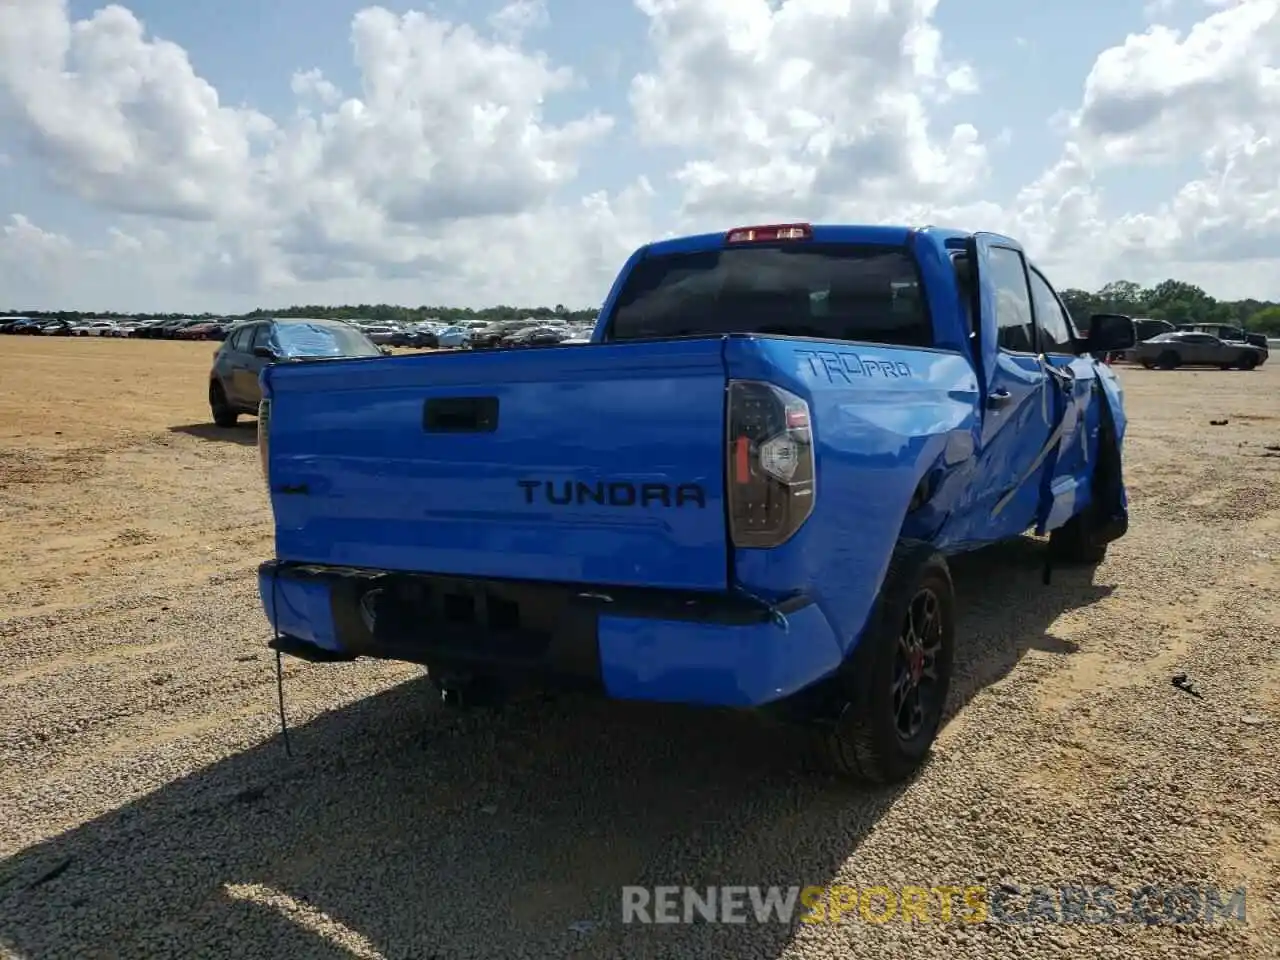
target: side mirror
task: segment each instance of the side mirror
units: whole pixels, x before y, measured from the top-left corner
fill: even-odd
[[[1137,343],[1134,321],[1126,315],[1110,314],[1093,314],[1090,319],[1089,334],[1083,345],[1082,353],[1097,354],[1105,354],[1124,351],[1132,348]]]
[[[384,356],[393,356],[393,351],[385,346],[380,348],[380,353]]]
[[[258,346],[253,348],[253,356],[263,359],[273,361],[278,360],[278,357],[274,350],[266,346]]]

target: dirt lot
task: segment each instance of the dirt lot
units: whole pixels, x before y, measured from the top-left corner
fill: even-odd
[[[853,791],[808,774],[778,736],[718,715],[584,703],[518,706],[496,717],[443,713],[413,667],[373,664],[285,667],[294,756],[287,759],[278,735],[273,671],[252,571],[271,552],[270,519],[251,426],[223,432],[209,426],[203,391],[212,344],[0,338],[0,955],[31,957],[694,957],[877,957],[894,944],[919,957],[1275,957],[1280,927],[1280,666],[1274,644],[1280,620],[1280,457],[1280,359],[1256,372],[1125,372],[1132,530],[1094,574],[1061,570],[1043,587],[1031,540],[956,563],[963,606],[954,716],[922,778],[903,791]],[[854,915],[844,925],[627,927],[618,922],[621,884],[1031,885],[1108,884],[1124,892],[1149,884],[1247,885],[1247,925],[1185,926],[871,922]],[[1202,699],[1173,687],[1174,673],[1188,673]]]

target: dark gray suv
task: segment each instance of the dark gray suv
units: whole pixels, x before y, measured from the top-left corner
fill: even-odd
[[[258,377],[265,366],[272,363],[344,358],[380,357],[387,354],[354,326],[337,320],[293,318],[265,318],[241,323],[230,329],[221,347],[215,355],[209,382],[209,402],[213,419],[218,426],[229,427],[234,425],[241,414],[256,415],[261,397]]]

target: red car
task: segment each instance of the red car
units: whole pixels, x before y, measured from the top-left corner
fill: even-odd
[[[175,339],[202,340],[212,338],[212,334],[217,330],[218,324],[210,322],[192,325],[182,328],[175,333]]]

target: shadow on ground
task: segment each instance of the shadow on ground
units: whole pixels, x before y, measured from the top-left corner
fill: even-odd
[[[211,423],[170,426],[169,432],[184,434],[208,441],[228,442],[246,445],[256,445],[257,441],[256,421],[251,419],[239,423],[235,426],[228,428],[219,427]]]
[[[795,735],[715,712],[577,701],[512,706],[497,715],[442,713],[425,682],[415,681],[327,714],[292,732],[294,759],[286,759],[278,736],[0,863],[0,943],[23,957],[262,956],[446,958],[576,956],[778,956],[796,932],[786,925],[638,927],[619,922],[622,884],[820,884],[829,880],[898,797],[897,790],[857,790],[817,776],[797,760]],[[1047,628],[1062,611],[1086,606],[1108,593],[1087,571],[1058,571],[1050,588],[1040,584],[1040,545],[1023,541],[962,559],[953,567],[962,602],[953,712],[1012,669],[1029,649],[1071,653]],[[359,664],[310,669],[360,670]]]

